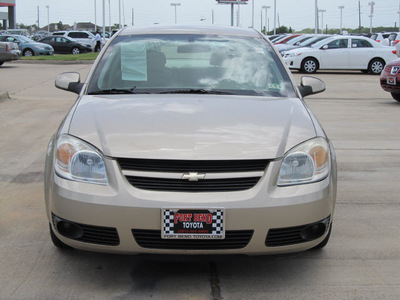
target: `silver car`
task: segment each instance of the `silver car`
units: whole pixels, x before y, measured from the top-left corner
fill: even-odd
[[[80,94],[48,146],[45,170],[45,200],[52,241],[58,247],[117,253],[192,254],[246,254],[251,255],[292,252],[325,247],[331,233],[336,195],[336,157],[332,145],[315,117],[303,101],[302,97],[324,91],[325,85],[316,78],[304,77],[298,87],[271,43],[260,33],[251,29],[216,27],[172,27],[125,28],[118,32],[103,49],[83,84],[78,73],[63,73],[56,78],[56,87]]]

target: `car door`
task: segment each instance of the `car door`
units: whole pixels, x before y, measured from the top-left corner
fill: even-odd
[[[62,53],[70,53],[70,45],[69,40],[68,40],[64,37],[57,37],[56,39],[60,49],[61,52],[62,50]]]
[[[41,42],[52,46],[55,52],[57,52],[57,47],[54,41],[54,37],[46,37],[46,38],[41,41]]]
[[[358,38],[351,38],[351,42],[349,51],[350,55],[350,68],[353,69],[366,69],[368,68],[368,64],[373,57],[374,55],[374,49],[371,43],[364,39]]]
[[[328,43],[321,47],[320,54],[320,69],[345,69],[349,67],[349,57],[348,38],[338,38]]]

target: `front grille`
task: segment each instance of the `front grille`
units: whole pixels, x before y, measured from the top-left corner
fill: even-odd
[[[312,224],[308,224],[304,225],[284,228],[270,229],[267,236],[265,246],[270,247],[284,246],[302,243],[310,241],[311,240],[304,239],[301,234],[302,230]],[[313,223],[314,224],[326,222],[329,226],[330,218],[329,216],[328,218],[319,222]]]
[[[117,158],[117,162],[122,170],[127,172],[125,176],[129,183],[136,188],[147,190],[175,192],[223,192],[247,190],[253,188],[261,178],[262,174],[251,174],[245,175],[246,172],[264,172],[268,165],[269,160],[165,160]],[[192,181],[180,178],[183,174],[192,172],[208,174],[206,173],[221,173],[221,178],[217,178]],[[129,171],[144,172],[159,172],[161,175],[150,177],[143,176],[140,174],[129,174]],[[162,173],[177,173],[176,178],[169,178],[162,176]],[[224,177],[223,173],[230,173],[230,176]],[[241,173],[236,176],[231,176],[235,173]]]
[[[137,188],[147,190],[177,192],[224,192],[245,190],[254,187],[261,177],[259,177],[220,179],[213,179],[197,181],[191,181],[179,179],[153,178],[149,177],[125,176],[131,185]]]
[[[52,219],[54,227],[57,228],[57,224],[61,221],[76,225],[80,227],[83,231],[83,235],[78,238],[72,238],[72,239],[83,242],[102,245],[115,246],[119,245],[120,241],[116,228],[108,227],[104,227],[84,224],[72,222],[58,217],[52,213]]]
[[[151,172],[175,172],[179,173],[190,172],[203,172],[207,173],[224,172],[241,172],[264,171],[268,164],[269,160],[165,160],[118,158],[117,160],[122,170],[148,171]]]
[[[192,239],[188,240],[184,239],[161,239],[161,230],[152,230],[132,229],[133,236],[138,245],[143,248],[158,249],[171,249],[194,250],[213,250],[240,249],[246,247],[252,238],[253,230],[225,231],[225,239],[219,240],[198,240]]]

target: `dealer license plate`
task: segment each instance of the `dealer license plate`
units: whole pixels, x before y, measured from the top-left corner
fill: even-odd
[[[387,77],[387,84],[394,85],[396,85],[396,77]]]
[[[225,209],[221,208],[206,208],[208,209],[200,208],[196,209],[190,208],[162,208],[161,215],[161,221],[162,227],[161,234],[163,239],[225,239],[224,216]]]

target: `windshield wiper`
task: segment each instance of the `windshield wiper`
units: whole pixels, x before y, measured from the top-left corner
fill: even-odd
[[[107,89],[90,92],[87,94],[91,95],[110,94],[148,94],[148,92],[137,92],[135,91],[136,87],[135,85],[133,88],[129,89]]]
[[[215,94],[228,95],[232,95],[232,93],[224,91],[216,90],[195,89],[194,89],[181,89],[177,90],[171,90],[167,91],[159,92],[159,94]]]

